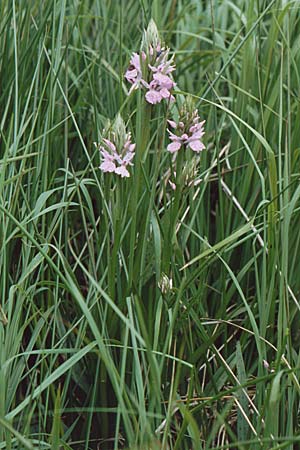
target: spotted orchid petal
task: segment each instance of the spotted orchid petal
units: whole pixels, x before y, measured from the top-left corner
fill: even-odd
[[[156,89],[150,89],[146,94],[145,99],[146,97],[147,102],[151,104],[155,104],[159,103],[162,99],[163,98],[160,93],[161,92],[154,90]]]
[[[107,160],[104,160],[100,166],[100,169],[104,172],[114,172],[116,170],[116,166],[114,162]]]
[[[175,141],[171,143],[167,146],[167,150],[171,153],[173,153],[177,151],[181,148],[182,144],[180,141]]]
[[[199,152],[206,148],[205,147],[203,143],[199,140],[193,140],[188,143],[188,147],[195,152]]]
[[[160,73],[155,73],[153,76],[153,78],[158,84],[162,89],[170,90],[173,88],[174,84],[174,83],[170,77],[159,72]]]
[[[124,177],[129,177],[130,175],[128,171],[125,166],[126,165],[123,165],[116,168],[114,172],[119,175],[123,178]]]

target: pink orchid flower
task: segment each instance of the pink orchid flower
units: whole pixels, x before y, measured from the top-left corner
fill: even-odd
[[[125,77],[130,84],[132,84],[131,88],[130,89],[129,94],[134,90],[139,88],[141,84],[144,80],[142,79],[141,58],[143,62],[144,61],[146,60],[146,54],[143,52],[141,52],[141,56],[137,53],[133,53],[133,54],[130,60],[130,64],[125,74]]]
[[[121,150],[118,151],[115,144],[110,140],[103,138],[103,145],[99,146],[102,162],[99,168],[103,173],[109,172],[114,173],[122,177],[127,177],[131,176],[126,166],[133,166],[132,159],[134,158],[135,152],[134,152],[136,144],[131,143],[131,135],[129,132],[126,136],[126,141]]]
[[[171,153],[177,152],[182,146],[188,148],[197,153],[201,152],[205,147],[202,141],[202,138],[205,133],[203,127],[205,121],[199,122],[199,117],[196,111],[194,113],[193,125],[186,128],[188,128],[187,132],[185,129],[186,127],[182,121],[176,122],[172,120],[168,120],[169,125],[174,129],[178,130],[178,134],[175,134],[168,129],[169,137],[172,142],[167,146],[167,150]]]
[[[129,91],[129,95],[134,90],[140,88],[147,90],[145,97],[147,102],[154,105],[165,99],[169,101],[174,101],[175,99],[171,92],[171,91],[176,85],[170,76],[171,72],[175,70],[175,66],[173,63],[173,57],[169,59],[169,49],[161,48],[160,42],[154,50],[152,46],[149,47],[149,54],[150,62],[148,65],[147,81],[141,77],[143,72],[141,66],[147,59],[146,55],[143,51],[140,55],[134,52],[130,61],[130,65],[125,74],[125,78],[132,85]],[[146,67],[144,69],[144,73],[147,72]]]

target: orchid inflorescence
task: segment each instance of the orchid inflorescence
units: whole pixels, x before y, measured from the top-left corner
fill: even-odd
[[[130,65],[125,74],[127,81],[132,85],[129,92],[130,93],[134,90],[139,88],[146,89],[145,97],[147,102],[151,104],[155,104],[159,103],[164,99],[171,101],[175,100],[174,96],[171,94],[171,90],[175,87],[175,83],[170,76],[171,72],[175,70],[175,65],[173,65],[173,57],[169,60],[169,49],[162,48],[159,43],[155,49],[150,47],[148,57],[144,51],[139,54],[134,52],[130,60]],[[147,59],[149,60],[147,72],[142,66],[147,64]],[[146,72],[145,80],[143,77],[143,72]]]
[[[132,85],[130,89],[129,94],[133,91],[140,88],[146,90],[145,98],[148,103],[153,104],[159,103],[164,99],[171,101],[175,100],[174,96],[171,94],[171,90],[176,86],[170,75],[175,69],[174,56],[169,58],[170,49],[162,46],[158,34],[157,28],[153,20],[151,20],[147,29],[144,34],[141,54],[133,53],[130,60],[130,64],[125,74],[126,80]]]
[[[167,120],[170,126],[175,132],[170,131],[170,129],[167,130],[169,134],[170,139],[172,142],[168,145],[167,150],[172,153],[178,152],[182,146],[190,149],[197,153],[203,150],[205,147],[201,139],[203,138],[204,132],[203,126],[205,122],[200,120],[197,109],[191,112],[187,111],[184,115],[185,117],[176,122],[173,120]]]
[[[101,143],[99,144],[95,144],[100,151],[102,162],[99,168],[103,172],[113,172],[122,177],[129,177],[130,175],[127,166],[133,166],[132,160],[136,152],[134,152],[136,144],[131,142],[131,132],[126,133],[125,125],[121,117],[118,115],[113,125],[111,130],[107,132],[109,138],[102,138]]]
[[[174,102],[175,98],[172,92],[176,84],[172,77],[172,73],[175,69],[174,55],[170,57],[170,49],[162,46],[155,22],[151,20],[147,29],[144,33],[142,45],[140,53],[134,52],[131,57],[129,66],[125,74],[125,78],[131,85],[129,95],[134,91],[140,89],[145,91],[145,99],[149,104],[156,105],[165,99],[169,102]],[[113,172],[122,177],[130,177],[128,166],[133,166],[132,160],[135,154],[135,144],[131,142],[131,133],[126,133],[125,125],[119,115],[111,131],[104,131],[101,143],[96,145],[100,151],[102,161],[100,167],[103,172]],[[206,121],[200,121],[198,110],[194,108],[192,100],[188,97],[185,103],[179,112],[178,120],[168,119],[169,126],[168,130],[170,142],[166,149],[175,156],[181,148],[190,149],[196,153],[200,153],[205,147],[202,141],[204,130],[203,126]]]

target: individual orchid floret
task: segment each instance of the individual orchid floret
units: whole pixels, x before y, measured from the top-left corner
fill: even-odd
[[[171,141],[167,148],[170,153],[174,153],[180,150],[182,146],[184,148],[189,148],[193,151],[197,153],[201,152],[205,147],[202,141],[204,134],[204,125],[205,121],[200,121],[197,109],[190,110],[190,102],[188,102],[183,108],[180,113],[179,121],[177,122],[173,120],[168,120],[169,125],[174,131],[168,129],[169,137]]]
[[[96,145],[100,152],[102,163],[101,161],[100,170],[105,173],[107,172],[114,173],[122,177],[129,177],[130,175],[128,170],[128,166],[133,166],[132,160],[133,160],[135,153],[135,144],[131,142],[131,133],[126,131],[125,125],[121,117],[118,115],[112,127],[107,130],[104,130],[104,135],[108,136],[102,139],[100,143]]]
[[[125,77],[128,82],[132,85],[129,91],[129,95],[133,90],[140,88],[138,87],[141,87],[141,83],[143,82],[142,77],[141,60],[142,60],[142,64],[146,59],[146,54],[142,51],[140,56],[138,53],[133,53],[133,54],[130,60],[130,64],[125,74]]]
[[[175,101],[174,97],[171,92],[176,85],[170,74],[175,70],[174,56],[169,57],[170,50],[161,46],[161,44],[157,28],[152,18],[147,29],[144,33],[142,44],[142,49],[140,54],[134,52],[130,60],[130,64],[125,74],[126,80],[132,85],[129,91],[129,95],[134,90],[140,88],[146,91],[145,97],[147,102],[151,104],[156,104],[165,99],[169,101]]]

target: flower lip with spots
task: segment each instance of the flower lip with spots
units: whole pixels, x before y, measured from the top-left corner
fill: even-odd
[[[143,82],[142,76],[141,59],[143,63],[146,59],[146,54],[142,51],[140,56],[138,53],[133,53],[133,54],[130,60],[130,64],[125,74],[125,77],[128,82],[132,85],[130,89],[129,94],[134,90],[139,88]]]

